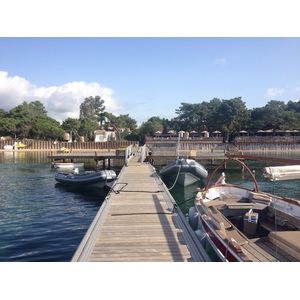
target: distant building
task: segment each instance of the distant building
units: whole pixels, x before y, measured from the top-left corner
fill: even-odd
[[[95,137],[94,141],[97,142],[103,142],[112,141],[116,141],[116,135],[114,131],[108,131],[101,129],[103,130],[98,130],[94,131],[94,135]]]

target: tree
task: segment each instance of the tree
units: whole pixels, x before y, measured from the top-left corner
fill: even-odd
[[[35,101],[28,104],[25,100],[21,105],[19,105],[11,110],[9,113],[10,118],[14,119],[16,123],[16,132],[19,137],[22,138],[28,137],[28,138],[32,137],[31,132],[32,129],[35,125],[38,116],[44,115],[45,117],[47,114],[47,112],[44,107],[42,103],[38,101]]]
[[[8,117],[8,113],[3,109],[0,108],[0,118],[3,118]]]
[[[34,138],[47,139],[47,140],[52,139],[57,139],[57,137],[59,137],[63,135],[64,131],[61,127],[59,122],[50,117],[46,115],[42,115],[38,116],[34,126],[32,129],[32,135]]]
[[[131,131],[135,130],[137,128],[137,124],[136,120],[135,120],[130,117],[129,118],[129,114],[122,115],[122,113],[118,118],[120,126],[120,127],[128,129]]]
[[[95,96],[95,98],[91,96],[87,98],[86,97],[84,101],[80,106],[80,114],[79,119],[81,120],[86,118],[91,120],[99,125],[103,120],[103,116],[102,114],[105,109],[104,102],[105,101],[100,98],[100,96]]]
[[[81,121],[77,119],[68,117],[65,121],[64,120],[61,126],[66,132],[70,132],[71,130],[79,139],[80,135],[78,132],[81,125]]]
[[[99,126],[89,119],[85,118],[81,120],[80,125],[78,132],[80,135],[85,137],[89,140],[93,140],[94,136],[94,131],[98,129]]]
[[[0,129],[1,135],[7,135],[16,134],[17,129],[16,124],[17,126],[17,121],[11,118],[6,117],[4,118],[0,118]]]
[[[223,131],[224,137],[225,139],[229,139],[233,134],[242,129],[250,117],[249,112],[246,107],[244,102],[241,99],[241,97],[237,97],[229,100],[222,100],[222,102],[217,113],[216,122],[218,119],[218,126],[222,126],[221,130]]]
[[[147,135],[154,136],[156,131],[163,131],[162,119],[160,117],[156,116],[149,119],[148,120],[148,121],[142,124],[140,129],[141,133],[141,135],[145,136]]]

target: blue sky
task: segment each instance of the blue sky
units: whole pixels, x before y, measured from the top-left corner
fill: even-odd
[[[197,103],[215,98],[226,99],[241,97],[248,108],[264,106],[270,100],[300,100],[300,38],[125,38],[47,38],[0,38],[0,107],[8,110],[25,101],[41,100],[51,116],[63,120],[67,117],[76,117],[80,104],[86,97],[100,95],[105,101],[107,111],[117,114],[128,114],[140,123],[153,116],[171,118],[176,116],[175,110],[179,108],[182,102]]]
[[[17,29],[9,33],[0,35],[0,108],[8,110],[25,101],[29,102],[38,100],[45,104],[48,115],[62,122],[67,117],[78,117],[79,107],[86,97],[100,95],[105,101],[106,110],[115,114],[128,114],[140,124],[154,115],[169,119],[176,116],[175,110],[179,108],[182,102],[197,103],[215,98],[226,99],[241,97],[248,108],[261,107],[271,100],[300,100],[300,37],[276,37],[273,32],[265,37],[245,37],[217,37],[213,37],[215,32],[208,36],[176,37],[176,33],[160,37],[155,30],[153,36],[129,36],[125,28],[125,37],[115,36],[115,30],[105,36],[94,37],[80,36],[60,37],[54,29],[53,37],[42,37],[34,32],[31,37],[22,37]],[[81,24],[88,23],[84,18],[76,21]],[[96,22],[105,23],[101,15]],[[25,29],[24,36],[30,36]],[[258,32],[266,33],[262,29]],[[89,32],[90,27],[84,33]]]

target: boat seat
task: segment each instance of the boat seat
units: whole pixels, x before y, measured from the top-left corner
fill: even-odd
[[[245,209],[249,210],[249,209],[253,208],[254,204],[252,203],[227,203],[228,210],[229,209]]]
[[[227,220],[219,210],[214,206],[209,206],[209,207],[211,211],[211,215],[218,223],[222,223],[224,224],[224,228],[227,229],[231,228],[232,226],[231,222]]]
[[[269,233],[268,237],[269,241],[276,245],[277,244],[279,248],[280,248],[286,252],[299,260],[300,260],[300,231],[283,231],[277,232],[273,231]]]
[[[248,241],[243,235],[242,236],[230,221],[226,219],[222,213],[218,210],[217,205],[225,205],[223,201],[216,200],[208,202],[204,202],[201,198],[200,202],[205,208],[213,221],[215,225],[229,240],[234,239],[238,245],[243,245],[249,242]]]
[[[226,204],[229,203],[249,203],[249,199],[245,197],[242,196],[242,195],[226,193],[221,193],[220,195],[222,200],[226,202]]]
[[[234,228],[229,228],[231,229],[226,230],[226,232],[225,232],[228,239],[234,239],[239,246],[244,245],[248,243],[249,242],[247,238],[240,234],[240,232]]]
[[[255,192],[249,192],[249,200],[254,203],[260,203],[265,204],[269,205],[268,204],[272,203],[272,199],[271,196],[268,195]]]
[[[300,218],[287,213],[283,212],[279,210],[276,210],[276,213],[274,208],[270,206],[269,208],[268,208],[271,215],[274,216],[276,215],[277,218],[281,218],[283,221],[291,224],[297,228],[299,231],[300,229]]]

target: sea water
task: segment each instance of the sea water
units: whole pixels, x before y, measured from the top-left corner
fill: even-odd
[[[1,182],[0,197],[0,262],[65,262],[70,261],[106,196],[105,192],[101,189],[67,187],[55,182],[54,176],[56,171],[51,168],[50,161],[45,152],[1,152],[0,157],[0,178]],[[263,161],[247,161],[248,168],[254,171],[261,190],[293,198],[300,199],[299,180],[281,181],[275,184],[262,176],[262,167],[279,164]],[[205,179],[185,188],[177,185],[169,191],[184,214],[188,217],[188,211],[192,204],[198,188],[202,188],[205,184]],[[232,161],[227,164],[225,169],[220,169],[214,178],[215,182],[224,170],[226,174],[227,183],[241,184],[248,187],[254,187],[252,179],[246,171],[242,171],[240,165]],[[300,158],[298,154],[271,154],[264,155],[288,158]],[[215,166],[205,165],[210,175]],[[171,188],[174,182],[166,182],[167,187]]]
[[[70,261],[73,255],[105,198],[106,194],[102,189],[92,189],[67,187],[55,182],[54,176],[56,171],[51,168],[50,161],[45,153],[3,152],[0,155],[0,180],[1,184],[0,195],[0,262],[7,262],[59,262]]]

